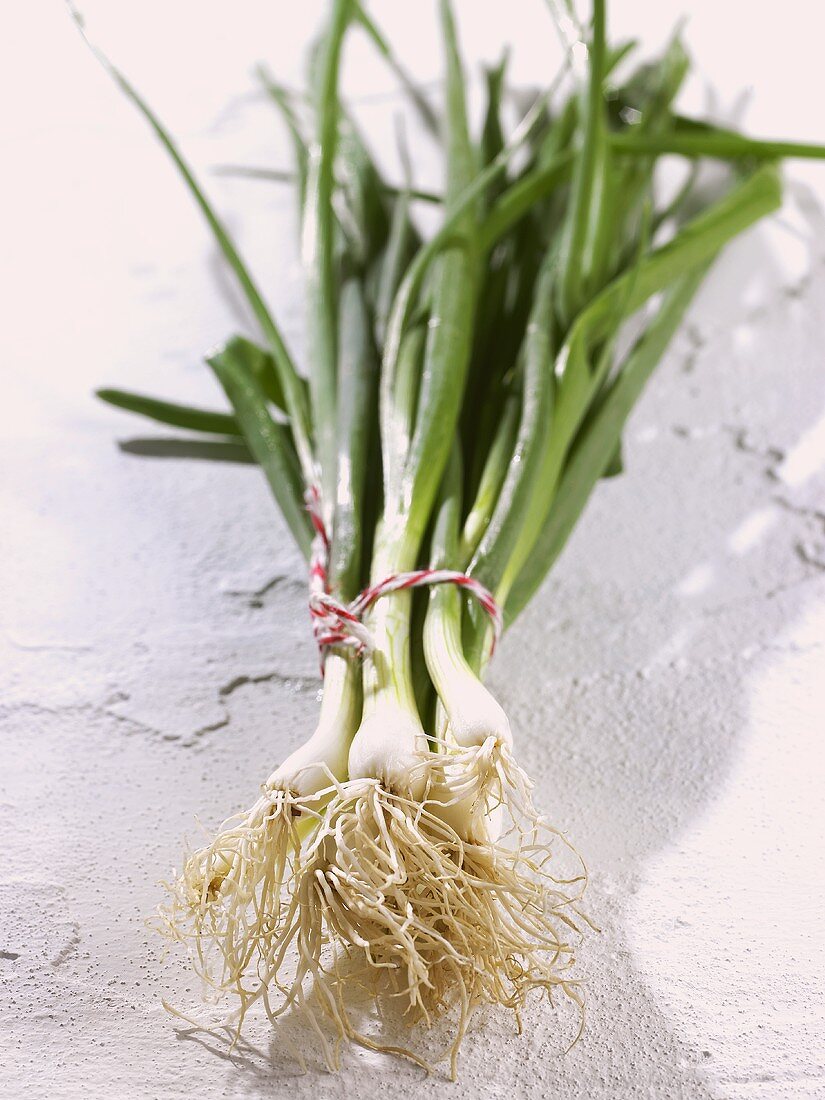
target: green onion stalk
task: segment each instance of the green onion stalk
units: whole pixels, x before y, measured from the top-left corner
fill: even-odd
[[[212,411],[110,388],[98,395],[119,408],[244,446],[265,474],[288,529],[309,566],[311,619],[324,664],[324,688],[317,727],[304,744],[272,770],[251,808],[224,823],[209,844],[188,856],[160,911],[162,930],[186,947],[199,975],[235,1000],[237,1033],[252,1007],[260,1004],[273,1023],[288,1012],[302,1013],[333,1069],[345,1038],[428,1065],[414,1039],[391,1045],[362,1030],[349,991],[366,989],[376,1004],[395,1003],[411,1025],[448,1020],[451,1074],[472,1012],[481,1004],[506,1006],[519,1017],[530,990],[560,993],[583,1006],[574,953],[587,921],[580,907],[587,871],[571,844],[535,809],[531,782],[516,760],[512,725],[484,680],[501,627],[510,628],[553,566],[599,480],[620,473],[624,424],[717,255],[730,241],[780,205],[779,156],[825,156],[822,146],[756,140],[680,114],[674,105],[690,61],[677,36],[655,60],[629,68],[630,47],[609,47],[604,0],[596,0],[580,41],[563,18],[571,59],[510,134],[504,123],[506,60],[486,74],[486,114],[478,138],[467,121],[465,76],[449,1],[439,0],[445,74],[440,111],[415,86],[358,0],[332,0],[328,20],[310,52],[308,90],[296,93],[261,71],[262,86],[288,129],[296,164],[246,173],[261,186],[295,183],[301,215],[300,237],[307,284],[308,359],[300,370],[231,238],[168,132],[121,73],[92,47],[174,160],[252,309],[261,339],[234,337],[206,359],[229,399],[229,411]],[[417,190],[403,149],[403,179],[386,180],[339,91],[343,52],[350,33],[366,34],[394,73],[445,159],[440,194]],[[676,154],[694,166],[676,198],[664,204],[657,181],[658,157]],[[703,157],[728,163],[726,185],[710,196],[695,181]],[[428,239],[416,225],[416,203],[440,204],[442,223]]]

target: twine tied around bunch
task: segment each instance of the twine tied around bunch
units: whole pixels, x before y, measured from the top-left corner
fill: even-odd
[[[393,574],[366,588],[350,602],[345,604],[334,597],[329,590],[329,570],[330,538],[323,518],[320,493],[314,484],[305,493],[305,502],[315,533],[311,547],[309,577],[309,606],[315,640],[323,657],[325,650],[332,646],[352,648],[359,655],[371,652],[375,647],[374,639],[362,620],[363,615],[378,599],[395,592],[426,586],[442,584],[455,584],[477,600],[493,624],[493,650],[503,630],[503,617],[501,609],[490,591],[474,578],[459,571],[444,569],[425,569]]]

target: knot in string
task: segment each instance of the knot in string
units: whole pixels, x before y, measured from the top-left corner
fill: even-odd
[[[493,650],[503,630],[503,616],[499,606],[488,589],[475,579],[461,572],[447,569],[425,569],[389,575],[376,584],[367,587],[350,603],[342,603],[330,593],[329,576],[330,541],[322,511],[320,492],[315,484],[305,493],[305,502],[315,533],[311,546],[309,578],[309,606],[314,636],[322,656],[328,647],[339,646],[354,649],[358,655],[371,652],[375,647],[374,639],[362,620],[362,616],[378,599],[395,592],[426,586],[442,584],[455,584],[477,600],[493,624]]]

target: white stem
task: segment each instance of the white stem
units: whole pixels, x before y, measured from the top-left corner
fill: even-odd
[[[269,789],[289,790],[301,796],[309,796],[331,785],[329,773],[339,780],[346,779],[349,748],[361,714],[360,668],[354,660],[333,652],[327,657],[322,701],[318,725],[310,738],[290,755],[272,774],[267,782]]]
[[[426,736],[420,721],[412,688],[409,625],[411,598],[409,592],[397,592],[377,601],[370,613],[367,624],[375,643],[375,648],[365,660],[363,677],[364,701],[362,722],[353,740],[349,756],[349,779],[371,778],[379,780],[388,790],[418,798],[423,791],[425,780],[418,754],[427,747]],[[391,574],[409,570],[414,564],[415,549],[404,541],[393,541],[386,526],[376,542],[372,578],[374,584]]]
[[[424,648],[427,667],[449,721],[451,733],[460,747],[480,746],[491,736],[503,744],[512,746],[512,736],[508,719],[498,702],[473,671],[464,656],[461,639],[460,604],[458,591],[433,591],[424,629]]]
[[[427,745],[425,733],[417,716],[390,698],[375,704],[364,718],[353,740],[349,755],[349,775],[352,780],[363,778],[377,779],[385,789],[391,792],[415,798],[422,796],[426,779],[419,754]]]

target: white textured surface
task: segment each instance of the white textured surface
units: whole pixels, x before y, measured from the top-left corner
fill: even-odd
[[[583,1042],[563,1056],[575,1023],[570,1013],[535,1004],[519,1039],[504,1014],[479,1019],[466,1043],[457,1087],[381,1056],[351,1050],[341,1077],[299,1071],[263,1027],[233,1055],[207,1035],[176,1031],[158,997],[193,1005],[198,990],[175,958],[165,964],[142,922],[197,813],[209,825],[252,799],[259,781],[311,728],[318,686],[305,614],[303,570],[257,472],[243,465],[141,456],[142,439],[173,435],[94,404],[89,390],[104,382],[208,402],[218,397],[199,356],[242,323],[203,226],[150,135],[82,48],[62,10],[20,5],[11,56],[0,68],[17,108],[3,123],[3,327],[3,562],[0,928],[0,1091],[9,1097],[370,1096],[689,1097],[812,1097],[825,1095],[825,954],[822,935],[825,652],[825,369],[825,221],[813,206],[788,211],[805,243],[775,222],[751,234],[723,258],[629,427],[626,476],[602,486],[551,581],[503,645],[492,676],[543,806],[574,837],[594,872],[589,909],[604,931],[585,943],[589,1017]],[[201,170],[220,161],[283,164],[284,140],[247,81],[248,64],[262,56],[291,81],[318,10],[248,0],[234,5],[175,3],[86,4],[91,23],[170,123]],[[748,123],[761,132],[822,139],[820,35],[804,0],[783,5],[789,50],[778,47],[774,18],[741,3],[696,3],[689,38],[726,108],[746,83],[757,85]],[[301,347],[301,297],[287,195],[259,184],[214,180],[212,190],[260,275],[289,337]],[[495,4],[465,2],[460,9],[471,56],[493,56],[503,35],[517,39],[516,76],[534,78],[557,49],[540,3],[509,3],[503,32]],[[429,18],[386,3],[377,5],[423,78],[438,71]],[[622,30],[660,41],[679,10],[639,1],[621,5]],[[392,83],[359,47],[348,77],[355,93],[385,92]],[[384,140],[386,101],[361,105],[365,125]],[[822,185],[825,166],[796,166],[791,177]]]

